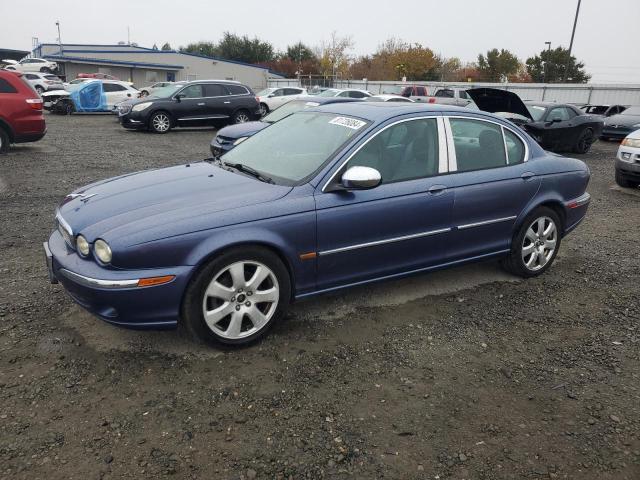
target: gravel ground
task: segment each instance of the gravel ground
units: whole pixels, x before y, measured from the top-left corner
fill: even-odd
[[[49,134],[39,143],[17,146],[0,160],[0,274],[0,477],[15,479],[161,478],[238,479],[362,478],[415,479],[640,479],[640,339],[639,272],[640,192],[613,187],[614,143],[597,143],[584,159],[592,169],[592,204],[586,221],[564,241],[555,266],[541,278],[523,281],[503,273],[491,262],[360,289],[297,304],[264,342],[242,350],[216,350],[197,345],[173,332],[133,332],[108,326],[77,308],[59,286],[47,284],[41,244],[51,231],[54,207],[69,190],[98,179],[137,170],[172,165],[206,157],[213,130],[178,131],[162,136],[122,130],[110,116],[47,117]]]

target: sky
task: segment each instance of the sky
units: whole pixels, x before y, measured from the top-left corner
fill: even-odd
[[[41,42],[56,42],[58,37],[55,22],[59,19],[63,43],[113,44],[127,40],[127,25],[130,31],[130,41],[148,47],[168,42],[175,48],[197,41],[218,41],[224,31],[256,36],[273,44],[277,49],[284,50],[287,45],[301,41],[311,46],[318,45],[335,31],[341,36],[351,36],[354,43],[353,55],[372,53],[386,38],[395,37],[411,43],[417,42],[447,57],[458,57],[464,62],[476,61],[478,54],[493,48],[506,48],[523,60],[546,48],[545,42],[550,41],[553,47],[569,45],[577,0],[404,0],[399,3],[349,0],[325,0],[321,2],[246,0],[239,1],[175,0],[112,0],[108,2],[93,0],[29,0],[29,8],[18,8],[13,0],[0,0],[0,48],[31,50],[33,36]],[[640,0],[582,0],[572,54],[585,63],[594,83],[640,83]]]

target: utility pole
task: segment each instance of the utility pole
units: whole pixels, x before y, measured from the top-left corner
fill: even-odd
[[[581,0],[578,0],[578,2],[573,27],[570,43],[567,60],[563,77],[563,83],[567,81],[568,69],[571,58],[572,49],[574,40],[575,32],[577,24],[578,18],[581,2]]]
[[[58,19],[56,22],[56,23],[58,34],[58,42],[60,51],[60,55],[63,55],[63,49],[61,37],[60,28],[60,23]]]
[[[546,83],[547,79],[547,67],[549,59],[548,57],[547,61],[543,62],[543,69],[544,67],[543,74],[543,83]],[[547,51],[550,52],[551,48],[551,42],[546,40],[545,45],[547,45]]]

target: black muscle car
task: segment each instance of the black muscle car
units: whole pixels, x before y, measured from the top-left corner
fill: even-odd
[[[602,116],[586,114],[581,110],[573,105],[548,102],[523,102],[517,94],[505,90],[486,88],[475,88],[467,91],[479,109],[500,115],[516,123],[532,135],[543,148],[554,152],[567,151],[583,154],[588,152],[591,146],[601,135],[604,123]]]

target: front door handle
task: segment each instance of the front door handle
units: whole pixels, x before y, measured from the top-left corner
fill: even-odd
[[[536,176],[537,175],[533,172],[527,171],[522,174],[521,177],[524,180],[528,180]]]
[[[197,103],[197,106],[203,106],[206,104],[203,102],[201,103]]]
[[[224,104],[229,104],[232,102],[228,101],[225,101]]]
[[[434,195],[438,195],[444,193],[447,189],[448,188],[444,185],[433,185],[428,189],[428,193]]]

